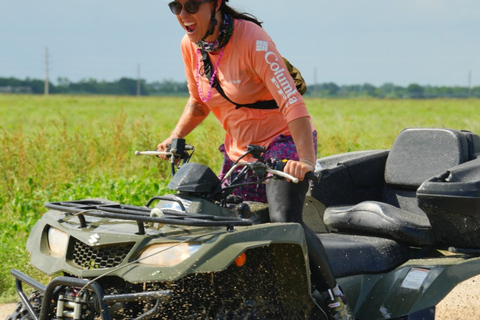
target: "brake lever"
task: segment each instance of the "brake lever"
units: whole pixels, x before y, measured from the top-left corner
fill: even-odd
[[[155,156],[164,155],[171,156],[171,152],[157,151],[135,151],[135,155],[137,156],[142,155],[151,155]]]

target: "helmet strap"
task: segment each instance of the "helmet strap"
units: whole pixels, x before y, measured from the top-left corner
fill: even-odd
[[[209,28],[206,33],[202,39],[203,40],[204,40],[208,37],[213,34],[216,26],[217,26],[218,22],[215,16],[216,16],[216,9],[218,1],[219,0],[214,0],[214,6],[212,11],[210,24]]]

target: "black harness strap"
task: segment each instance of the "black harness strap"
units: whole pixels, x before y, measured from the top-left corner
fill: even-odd
[[[240,105],[236,104],[236,109],[243,107],[255,109],[277,109],[279,108],[275,100],[271,100],[257,101],[253,103],[249,104]]]
[[[278,106],[275,100],[256,101],[256,102],[248,104],[239,104],[231,100],[225,93],[223,89],[218,81],[215,76],[212,85],[225,99],[237,107],[234,109],[238,109],[243,107],[255,109],[278,109]],[[213,69],[212,71],[212,65],[208,55],[207,51],[201,49],[202,56],[201,61],[203,62],[204,72],[207,77],[210,82],[212,78]]]

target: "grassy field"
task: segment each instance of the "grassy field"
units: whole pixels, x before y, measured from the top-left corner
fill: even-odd
[[[4,266],[0,272],[0,301],[4,302],[15,298],[12,278],[9,274],[11,268],[17,268],[31,275],[39,276],[30,266],[25,244],[29,231],[45,210],[44,202],[98,197],[142,206],[151,196],[166,192],[165,187],[170,175],[168,165],[152,157],[134,157],[134,150],[151,150],[171,132],[186,102],[184,98],[111,97],[47,96],[32,96],[0,95],[0,211],[0,259]],[[401,130],[406,127],[445,127],[470,130],[480,134],[480,100],[332,100],[317,99],[306,101],[318,132],[319,156],[364,149],[387,149]],[[210,117],[186,140],[196,147],[194,161],[209,165],[215,170],[219,169],[222,160],[216,149],[223,139],[223,132],[216,120]]]

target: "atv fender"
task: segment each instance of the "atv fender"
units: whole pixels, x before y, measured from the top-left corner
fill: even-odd
[[[435,319],[435,306],[458,284],[470,278],[479,274],[480,266],[480,258],[456,257],[445,257],[436,259],[422,260],[412,260],[385,274],[374,275],[364,274],[337,279],[344,290],[345,290],[357,318],[373,320],[380,319],[388,319],[409,316],[408,319],[420,319],[412,315],[422,315],[421,319]]]

